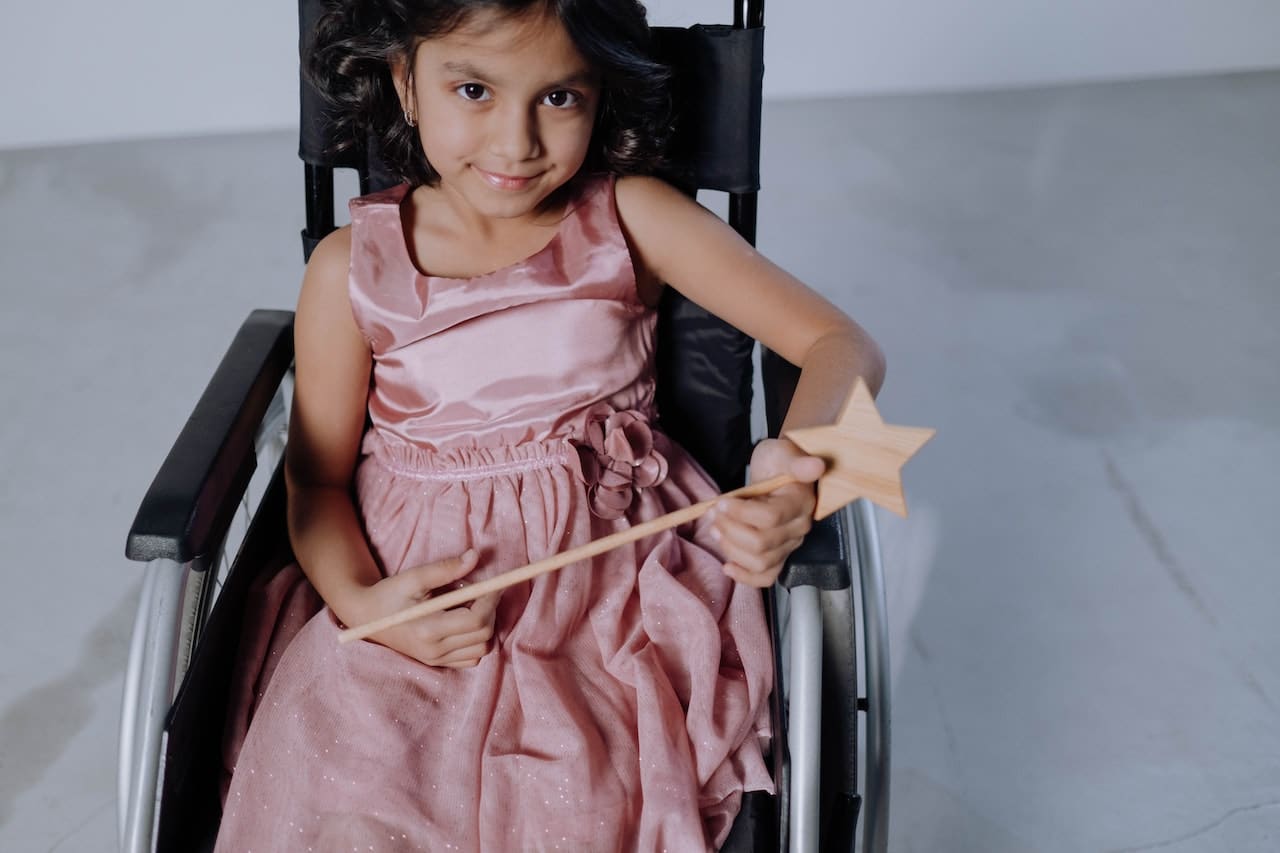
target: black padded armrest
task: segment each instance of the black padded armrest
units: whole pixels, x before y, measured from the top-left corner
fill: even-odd
[[[125,555],[132,560],[144,561],[165,558],[184,563],[208,553],[222,536],[256,467],[254,440],[258,427],[293,360],[293,312],[255,310],[242,325],[142,501],[129,534]]]
[[[788,589],[807,585],[826,590],[835,590],[849,588],[851,581],[851,571],[847,556],[849,552],[845,541],[846,532],[839,515],[835,514],[815,523],[800,546],[789,557],[777,583]]]

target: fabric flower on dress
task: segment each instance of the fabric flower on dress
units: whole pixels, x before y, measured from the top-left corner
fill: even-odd
[[[643,415],[635,410],[618,411],[604,403],[588,411],[584,431],[584,440],[576,445],[577,454],[571,454],[570,460],[578,476],[586,486],[590,511],[598,517],[610,520],[621,517],[631,505],[637,490],[657,485],[666,478],[668,467],[667,459],[655,448],[655,434]]]

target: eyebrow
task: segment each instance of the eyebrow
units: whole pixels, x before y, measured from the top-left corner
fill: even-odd
[[[494,82],[490,76],[476,66],[464,61],[446,61],[442,67],[446,72],[488,83]],[[574,72],[550,84],[549,87],[564,86],[585,86],[594,84],[597,76],[585,68]]]

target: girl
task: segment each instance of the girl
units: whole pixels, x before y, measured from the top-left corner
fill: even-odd
[[[695,850],[721,845],[745,791],[773,787],[762,758],[772,658],[760,597],[808,529],[821,464],[785,441],[762,441],[751,458],[753,480],[790,470],[806,481],[758,499],[724,502],[712,519],[665,533],[460,608],[382,632],[368,642],[339,646],[336,632],[401,609],[454,582],[478,580],[712,496],[715,487],[685,452],[654,429],[654,308],[664,281],[803,368],[786,428],[830,422],[859,374],[877,389],[884,369],[876,346],[856,324],[750,248],[720,220],[646,172],[658,162],[664,117],[663,70],[647,59],[644,10],[632,0],[360,0],[335,7],[320,23],[309,60],[318,86],[339,108],[338,121],[370,129],[405,185],[352,202],[352,224],[324,239],[308,265],[296,316],[296,390],[287,460],[290,535],[300,567],[326,606],[291,638],[283,627],[302,604],[281,607],[260,643],[269,689],[255,688],[253,723],[237,754],[217,850]],[[272,600],[287,600],[288,573],[277,578]]]

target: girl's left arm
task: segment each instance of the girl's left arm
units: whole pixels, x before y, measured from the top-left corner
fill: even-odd
[[[879,347],[864,329],[825,299],[759,253],[718,217],[657,178],[623,177],[616,184],[617,210],[641,279],[665,282],[694,302],[739,329],[802,370],[782,430],[833,423],[859,376],[875,395],[884,379],[885,363]],[[725,501],[716,511],[715,526],[728,561],[724,570],[735,579],[754,586],[768,586],[776,580],[786,558],[809,529],[814,503],[813,484],[824,467],[784,439],[761,441],[751,459],[751,480],[758,481],[788,471],[808,482],[782,488],[763,498]]]

